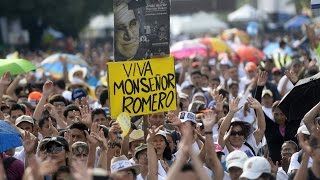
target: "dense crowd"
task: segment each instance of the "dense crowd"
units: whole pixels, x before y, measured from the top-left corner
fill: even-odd
[[[185,59],[175,60],[176,70],[177,110],[168,112],[159,112],[148,115],[131,117],[131,127],[127,135],[122,136],[123,131],[115,119],[110,118],[109,97],[105,66],[110,49],[84,49],[81,56],[89,62],[94,70],[89,73],[83,67],[75,66],[68,72],[65,58],[61,57],[65,75],[59,79],[39,70],[16,76],[4,73],[0,81],[0,100],[1,104],[0,119],[11,125],[21,134],[23,145],[1,153],[0,179],[60,179],[112,179],[116,180],[133,179],[141,180],[168,179],[215,179],[219,180],[254,179],[264,180],[311,179],[320,179],[320,116],[320,102],[315,106],[300,120],[289,119],[278,106],[281,100],[295,85],[301,79],[313,76],[319,72],[316,59],[299,50],[287,61],[284,48],[287,44],[282,40],[274,56],[267,56],[254,62],[242,60],[234,53],[216,53],[203,57],[196,56]],[[39,63],[43,57],[34,54],[26,57]],[[88,83],[89,76],[95,80],[94,85]],[[0,142],[7,141],[1,138]]]

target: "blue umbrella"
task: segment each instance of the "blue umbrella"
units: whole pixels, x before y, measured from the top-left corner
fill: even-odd
[[[22,140],[21,136],[17,130],[4,121],[2,120],[0,120],[0,153],[16,147],[22,146]]]
[[[67,63],[67,67],[68,71],[70,71],[74,65],[78,65],[82,67],[86,67],[89,72],[90,68],[87,62],[79,57],[71,54],[64,54],[58,53],[48,57],[41,62],[41,68],[47,72],[48,72],[51,74],[61,76],[63,75],[63,65],[60,61],[60,57],[64,57],[65,58]]]
[[[284,24],[285,29],[290,30],[300,30],[303,25],[308,24],[311,22],[310,18],[307,16],[302,15],[298,15],[294,17],[288,21]]]

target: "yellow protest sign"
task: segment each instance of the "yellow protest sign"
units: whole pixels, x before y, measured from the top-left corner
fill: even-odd
[[[122,131],[122,135],[121,133],[122,138],[123,138],[127,135],[130,130],[131,126],[131,121],[129,115],[127,113],[123,112],[124,113],[120,113],[117,118],[116,121],[120,126]]]
[[[119,62],[112,62],[108,63],[108,80],[110,100],[110,112],[112,118],[116,118],[120,113],[125,112],[132,116],[151,114],[151,113],[168,111],[176,109],[176,97],[174,61],[172,57],[167,57],[165,58],[159,58],[146,60]]]

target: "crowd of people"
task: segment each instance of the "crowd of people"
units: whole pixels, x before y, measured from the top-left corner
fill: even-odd
[[[203,57],[196,56],[181,60],[175,60],[176,70],[177,107],[175,111],[154,113],[149,115],[131,117],[131,127],[128,134],[124,135],[120,125],[110,117],[108,86],[104,79],[107,74],[105,70],[106,54],[101,52],[111,51],[106,46],[106,51],[102,49],[84,49],[82,57],[92,64],[94,70],[89,75],[86,69],[76,65],[67,72],[66,61],[62,56],[60,60],[64,68],[64,76],[60,79],[42,72],[41,77],[39,71],[13,76],[8,72],[4,73],[0,80],[0,100],[1,104],[0,119],[11,125],[21,134],[23,145],[1,153],[0,179],[51,179],[55,180],[70,179],[112,179],[116,180],[197,179],[203,180],[210,179],[224,180],[251,179],[267,180],[308,179],[320,179],[320,109],[320,102],[315,106],[300,120],[287,118],[278,105],[280,101],[294,86],[298,80],[312,76],[319,72],[316,59],[299,51],[287,61],[279,56],[267,56],[254,62],[240,60],[235,53],[216,53]],[[281,40],[277,54],[285,53],[284,48],[285,42]],[[97,83],[93,86],[88,84],[88,77],[96,77]],[[26,56],[31,62],[40,57]]]

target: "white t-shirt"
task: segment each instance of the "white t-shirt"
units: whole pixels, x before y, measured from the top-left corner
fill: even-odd
[[[301,163],[298,162],[299,152],[294,153],[291,157],[290,164],[288,170],[288,174],[290,174],[292,170],[296,170],[300,168]],[[308,168],[311,167],[313,163],[313,160],[310,156],[308,163]]]
[[[260,142],[258,146],[254,137],[253,133],[251,133],[247,138],[246,142],[250,145],[255,152],[253,153],[251,149],[243,143],[241,147],[237,150],[240,150],[246,153],[249,158],[254,156],[254,154],[257,154],[259,149],[261,148],[261,144]],[[229,153],[229,152],[226,146],[225,146],[223,151],[225,154],[226,157]]]
[[[293,90],[294,85],[292,84],[290,80],[289,81],[287,77],[288,76],[283,76],[280,80],[277,87],[278,91],[281,92],[282,87],[283,87],[286,80],[288,80],[288,82],[286,85],[286,91],[285,93],[289,92],[292,88]]]
[[[280,167],[279,166],[276,179],[279,180],[287,180],[288,179],[288,175],[287,174],[283,169],[284,168]]]

